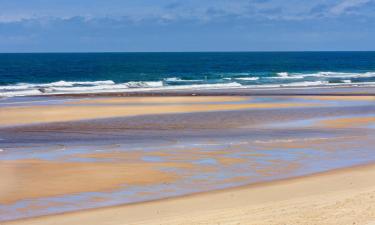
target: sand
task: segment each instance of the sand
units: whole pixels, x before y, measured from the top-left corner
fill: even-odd
[[[160,225],[176,224],[181,225],[201,224],[226,225],[248,224],[261,225],[279,225],[283,224],[294,225],[311,225],[315,224],[324,225],[370,225],[375,223],[375,179],[371,179],[375,176],[375,165],[368,165],[359,167],[343,169],[309,176],[226,190],[145,203],[91,210],[3,223],[1,225],[60,225],[64,224],[75,225],[87,224],[94,225],[123,225],[127,224]]]
[[[195,97],[199,104],[186,104],[183,98],[177,97],[178,103],[172,105],[166,104],[142,104],[114,105],[110,104],[98,105],[86,105],[82,104],[72,105],[59,105],[37,106],[9,107],[4,107],[0,108],[0,126],[26,125],[30,124],[56,122],[76,121],[81,120],[98,119],[118,117],[146,115],[158,114],[177,113],[205,112],[212,111],[240,110],[243,109],[268,109],[279,108],[302,107],[311,107],[320,106],[320,104],[298,103],[251,103],[229,104],[224,103],[229,100],[225,98],[219,101],[221,97],[210,97],[214,103],[206,104],[202,104],[198,97]],[[154,101],[162,102],[165,97],[153,97]],[[232,97],[231,100],[242,101],[244,97]],[[146,101],[144,97],[138,97],[138,101]],[[113,103],[113,97],[107,100]],[[204,97],[204,101],[208,101],[208,97]],[[100,100],[101,103],[105,102],[104,98]],[[192,103],[192,100],[188,100],[188,103]],[[134,97],[132,101],[137,101]],[[168,101],[171,102],[170,96]],[[119,99],[118,101],[123,101]]]
[[[330,101],[367,101],[374,101],[375,103],[375,96],[305,96],[301,98],[313,100]]]
[[[147,225],[172,224],[185,225],[196,224],[235,225],[239,224],[270,225],[310,225],[317,224],[336,225],[357,224],[370,225],[375,224],[375,165],[343,169],[314,175],[236,188],[150,202],[82,211],[0,223],[2,225],[14,224],[41,225],[60,225],[64,224],[75,225],[81,224],[104,225],[143,224]],[[0,177],[4,182],[0,182],[0,204],[11,204],[21,200],[65,195],[86,192],[109,192],[117,189],[123,185],[143,185],[173,182],[181,178],[172,172],[167,172],[160,168],[193,167],[188,163],[142,163],[139,154],[98,153],[94,154],[74,154],[75,159],[116,159],[111,161],[90,162],[76,161],[28,159],[9,161],[4,159],[0,164]],[[142,115],[251,109],[271,109],[297,107],[318,107],[323,104],[297,103],[293,102],[249,103],[247,97],[171,97],[155,97],[151,98],[137,97],[135,98],[102,98],[72,102],[61,105],[49,105],[0,108],[0,126],[26,125],[36,123],[58,122]],[[343,128],[365,126],[375,122],[373,116],[363,117],[330,119],[318,124],[325,128]],[[264,143],[265,147],[283,147],[291,149],[303,148],[327,142],[324,138],[315,140],[288,143]],[[222,152],[210,153],[210,158],[216,159],[222,166],[243,163],[243,159],[228,157]],[[169,158],[200,158],[200,153],[192,154],[186,149]],[[293,164],[282,168],[276,167],[280,173],[299,165]],[[371,101],[372,97],[362,97],[363,101]],[[338,97],[331,97],[324,100],[339,100]],[[234,179],[246,179],[239,174]],[[355,99],[347,96],[345,100],[351,101]],[[269,170],[255,172],[268,174]],[[156,155],[164,153],[151,152]],[[344,138],[357,138],[348,136]]]
[[[368,126],[375,125],[375,116],[371,116],[369,117],[356,117],[342,118],[338,118],[326,120],[322,120],[318,125],[323,126],[329,128],[341,128],[360,127],[364,127]]]
[[[137,161],[124,163],[120,162],[62,162],[31,159],[29,160],[21,160],[1,161],[0,166],[0,177],[5,182],[0,182],[0,204],[8,204],[13,203],[19,200],[44,197],[51,197],[60,195],[87,192],[110,191],[121,187],[121,185],[141,185],[160,184],[173,181],[179,178],[177,175],[171,172],[163,172],[158,168],[179,167],[184,167],[189,166],[183,163],[142,163]]]
[[[128,103],[135,103],[139,104],[142,103],[147,104],[154,103],[161,104],[186,103],[198,103],[221,102],[238,102],[245,101],[250,99],[250,97],[242,97],[236,96],[238,97],[224,96],[219,97],[211,96],[178,96],[172,97],[168,96],[166,97],[121,97],[113,98],[115,97],[103,98],[86,99],[82,100],[74,101],[71,103],[78,104],[88,103],[95,104],[105,104]]]

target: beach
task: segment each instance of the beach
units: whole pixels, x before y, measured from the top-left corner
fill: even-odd
[[[300,224],[327,224],[331,225],[358,224],[371,225],[375,223],[375,181],[371,179],[375,174],[375,167],[371,165],[344,169],[304,177],[285,180],[215,192],[139,204],[86,211],[12,222],[3,224],[53,225],[68,224],[99,224],[215,224]]]
[[[374,142],[375,106],[371,88],[338,88],[319,94],[287,89],[265,95],[251,91],[214,91],[163,93],[89,94],[23,97],[0,100],[0,175],[3,181],[0,185],[0,224],[341,224],[358,224],[371,225],[375,220],[375,182],[370,178],[375,175],[373,150]]]
[[[375,0],[317,0],[313,1],[283,0],[155,0],[151,1],[91,0],[58,1],[44,0],[0,0],[0,225],[375,225]]]

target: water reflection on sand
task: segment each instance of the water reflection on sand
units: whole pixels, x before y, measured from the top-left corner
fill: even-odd
[[[0,187],[0,219],[6,220],[76,210],[151,200],[225,188],[307,174],[374,161],[374,130],[375,106],[373,97],[362,97],[233,97],[226,99],[222,97],[215,98],[209,97],[193,100],[189,98],[174,98],[136,99],[127,100],[114,98],[86,99],[63,99],[51,101],[48,105],[41,98],[30,107],[61,107],[84,107],[88,104],[92,107],[100,107],[101,112],[124,106],[142,109],[146,106],[167,107],[156,115],[151,112],[139,113],[132,117],[102,118],[91,118],[94,120],[62,121],[29,125],[15,124],[0,129],[0,174],[2,180]],[[22,107],[22,101],[14,105],[1,106],[0,111]],[[168,113],[169,107],[180,107],[182,103],[192,107],[184,108]],[[186,108],[188,113],[183,113]]]

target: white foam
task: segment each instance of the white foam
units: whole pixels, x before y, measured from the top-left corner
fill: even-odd
[[[95,81],[91,82],[89,81],[75,82],[61,81],[44,84],[40,84],[35,86],[46,87],[71,87],[75,85],[93,85],[91,86],[98,85],[113,85],[116,83],[110,80],[105,80],[107,81]]]
[[[0,97],[7,97],[24,96],[28,96],[39,95],[43,93],[36,89],[32,89],[30,90],[15,91],[1,92],[0,93]]]
[[[86,81],[78,82],[59,81],[55,82],[42,84],[36,84],[20,83],[13,85],[0,86],[0,90],[5,90],[3,91],[12,90],[26,90],[32,88],[37,88],[56,87],[71,87],[79,85],[86,86],[106,85],[112,85],[116,84],[110,80],[108,80],[106,81],[102,81],[84,82]]]
[[[235,82],[230,82],[232,83],[224,83],[210,84],[206,84],[188,85],[182,87],[187,89],[191,88],[195,89],[194,88],[198,89],[203,88],[213,88],[211,89],[219,88],[230,87],[228,88],[235,87],[239,87],[243,86],[239,83]],[[173,88],[181,88],[178,86],[177,86]]]
[[[278,72],[276,77],[267,77],[270,79],[287,79],[285,80],[292,79],[303,79],[308,77],[325,78],[341,78],[345,79],[352,78],[370,78],[375,77],[375,72],[354,73],[342,72],[327,72],[307,73],[296,73],[280,72],[279,74]]]
[[[125,89],[129,88],[127,85],[123,84],[120,84],[116,85],[103,85],[93,86],[89,86],[83,87],[85,86],[77,87],[57,87],[43,89],[47,92],[45,93],[62,92],[85,92],[107,90],[114,90]]]
[[[334,72],[320,72],[318,73],[305,75],[305,77],[308,76],[320,77],[337,78],[368,78],[375,77],[375,72],[357,73],[352,73]]]
[[[92,86],[87,86],[65,87],[55,87],[43,89],[46,93],[81,93],[102,92],[108,92],[123,91],[127,89],[153,88],[158,88],[163,87],[163,82],[161,81],[157,81],[155,82],[132,82],[110,85],[112,84],[107,84]]]
[[[268,78],[277,79],[301,79],[305,78],[301,75],[295,74],[290,74],[286,72],[281,72],[276,74],[279,76],[275,77],[270,77]]]
[[[375,72],[354,73],[337,72],[319,72],[315,73],[299,74],[292,74],[288,77],[300,77],[304,78],[308,77],[312,77],[331,78],[370,78],[375,77]]]
[[[273,77],[271,78],[280,79],[299,79],[305,77],[324,77],[343,78],[336,82],[330,82],[326,79],[314,79],[310,78],[309,81],[290,82],[292,81],[280,83],[276,82],[266,84],[248,85],[243,85],[242,84],[234,81],[253,81],[261,79],[246,73],[247,77],[222,78],[222,80],[229,80],[233,82],[213,83],[206,84],[204,83],[182,83],[182,85],[170,85],[164,82],[169,81],[181,82],[204,81],[202,80],[183,80],[177,77],[166,78],[164,81],[138,81],[123,83],[116,83],[110,80],[98,81],[60,81],[43,84],[32,84],[22,83],[5,86],[0,86],[0,97],[28,96],[37,95],[67,94],[74,93],[99,93],[108,92],[112,93],[117,92],[134,92],[160,90],[184,90],[234,88],[275,88],[300,87],[313,88],[323,86],[329,87],[332,86],[358,86],[363,85],[370,86],[374,86],[375,82],[357,82],[353,83],[351,79],[357,77],[375,77],[375,72],[359,73],[322,72],[309,74],[292,74],[284,72],[283,73],[279,73],[277,78]]]
[[[177,77],[173,77],[169,78],[165,78],[164,80],[168,82],[172,82],[181,81],[181,79]]]
[[[78,82],[60,81],[43,84],[26,84],[22,83],[14,85],[4,86],[0,86],[0,97],[4,97],[25,96],[45,94],[74,93],[89,93],[93,92],[114,91],[121,91],[126,89],[141,88],[159,88],[164,86],[162,81],[152,81],[132,82],[117,84],[110,80],[105,81],[95,81],[91,82],[79,81]]]
[[[120,92],[139,92],[145,91],[168,90],[178,90],[193,89],[191,90],[200,89],[213,89],[228,88],[241,87],[242,85],[236,82],[216,84],[200,84],[190,85],[168,86],[162,86],[162,82],[130,82],[126,83],[113,85],[92,87],[84,87],[62,88],[54,88],[54,92],[46,94],[57,94],[80,93],[99,93],[103,92],[107,93]]]
[[[281,72],[276,74],[280,77],[289,77],[289,73],[287,72]]]
[[[153,82],[129,82],[124,84],[129,88],[146,88],[159,87],[163,87],[163,82],[161,81],[157,81]]]
[[[259,80],[259,77],[241,77],[239,78],[234,78],[235,80],[250,81],[254,81]]]
[[[204,80],[189,80],[183,79],[176,77],[173,77],[164,79],[166,82],[200,82]]]
[[[303,82],[295,82],[287,84],[281,84],[280,87],[301,87],[318,86],[327,85],[330,83],[327,81],[307,81]]]
[[[17,90],[26,90],[31,87],[33,86],[29,84],[25,84],[21,83],[19,84],[14,85],[0,86],[0,90],[6,91]]]

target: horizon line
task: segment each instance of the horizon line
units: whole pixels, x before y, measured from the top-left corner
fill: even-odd
[[[295,50],[291,51],[287,50],[277,51],[272,51],[267,50],[263,51],[76,51],[78,52],[70,51],[56,51],[24,52],[0,52],[0,54],[97,54],[114,53],[112,54],[123,53],[295,53],[300,53],[307,52],[305,53],[312,52],[310,53],[319,52],[375,52],[375,50]]]

